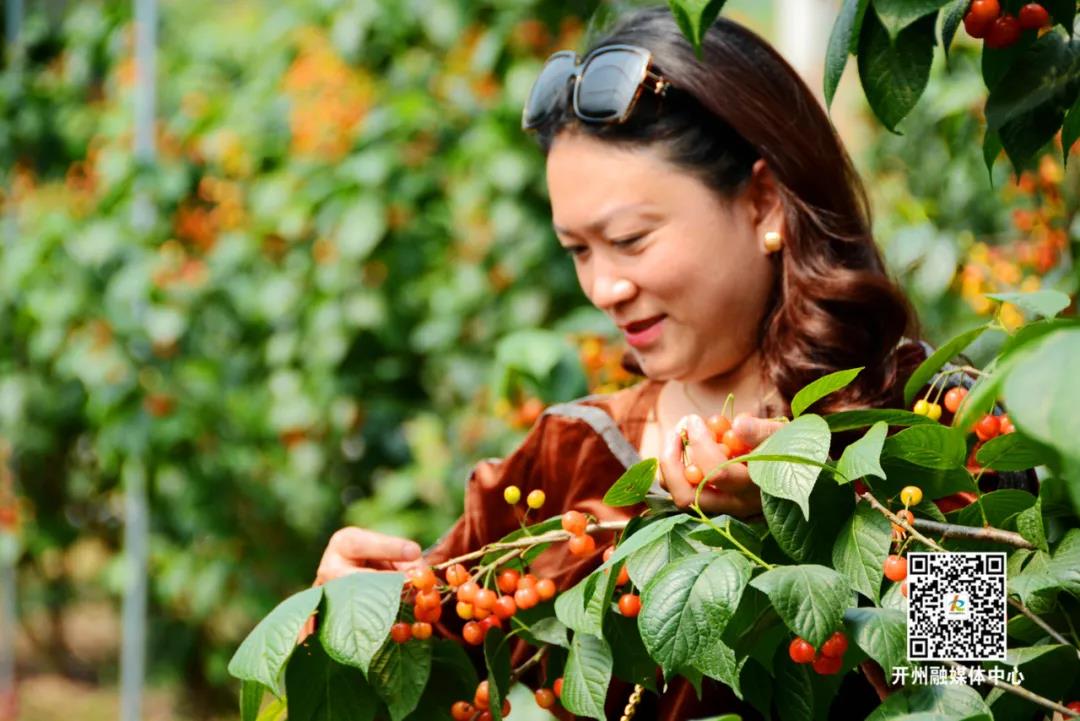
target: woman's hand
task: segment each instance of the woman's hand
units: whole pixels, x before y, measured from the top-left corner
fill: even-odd
[[[684,428],[688,439],[686,450],[688,461],[707,473],[729,457],[723,444],[718,442],[701,417],[696,414],[684,417],[664,440],[663,451],[660,459],[661,485],[667,490],[678,507],[687,509],[694,501],[698,489],[686,480],[681,435]],[[730,464],[701,482],[707,485],[701,491],[699,502],[702,511],[709,513],[723,513],[744,517],[754,515],[761,511],[761,498],[759,489],[750,479],[746,464]],[[735,418],[732,428],[737,436],[753,449],[784,425],[779,422],[741,414]]]
[[[421,556],[421,548],[416,542],[408,539],[390,536],[357,527],[347,527],[337,530],[330,539],[320,562],[314,585],[321,585],[336,578],[362,570],[402,570],[416,564]]]

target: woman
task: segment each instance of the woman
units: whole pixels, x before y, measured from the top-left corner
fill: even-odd
[[[505,460],[480,462],[470,479],[463,518],[423,558],[432,564],[477,548],[518,527],[501,494],[508,484],[546,491],[545,516],[573,508],[607,519],[626,518],[642,509],[607,509],[599,499],[627,465],[642,457],[660,458],[660,483],[679,507],[688,507],[695,492],[685,476],[679,433],[685,427],[692,463],[708,470],[727,457],[704,423],[733,393],[737,435],[752,448],[780,426],[767,418],[785,414],[792,395],[809,381],[835,370],[866,366],[853,384],[822,401],[816,410],[896,405],[907,373],[925,355],[919,346],[898,344],[914,323],[903,295],[888,278],[871,236],[868,205],[863,189],[824,111],[790,66],[762,39],[735,23],[721,18],[707,33],[699,60],[664,7],[628,16],[578,64],[573,54],[555,54],[543,68],[524,111],[523,126],[536,133],[546,158],[555,235],[572,258],[584,294],[622,330],[630,347],[628,363],[647,378],[632,389],[548,409],[519,448]],[[339,531],[330,541],[319,568],[319,582],[362,568],[402,567],[422,557],[417,544],[356,528]],[[702,701],[680,678],[660,698],[645,696],[638,718],[684,719],[730,711],[758,717],[725,687],[707,680]],[[706,512],[753,516],[761,510],[761,497],[742,466],[733,466],[712,478],[700,501]],[[538,557],[533,569],[567,589],[600,559],[571,557],[561,543]],[[852,676],[848,712],[880,702],[870,685]],[[617,719],[629,689],[616,685],[609,696],[609,714]],[[610,540],[599,538],[597,555]]]

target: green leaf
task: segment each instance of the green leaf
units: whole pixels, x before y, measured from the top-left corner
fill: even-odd
[[[659,570],[676,560],[704,550],[703,543],[695,540],[691,534],[692,528],[686,525],[672,527],[670,532],[655,539],[630,555],[626,562],[628,573],[636,586],[643,588],[649,583]]]
[[[1080,70],[1077,54],[1070,43],[1057,33],[1052,32],[1041,36],[1010,66],[1001,79],[991,90],[985,108],[988,130],[998,131],[1007,123],[1049,103],[1063,104],[1067,108],[1075,99],[1077,74]]]
[[[485,664],[488,673],[489,705],[494,721],[502,721],[501,711],[502,703],[509,691],[511,671],[511,663],[509,645],[503,632],[497,628],[491,628],[485,635],[483,647]]]
[[[359,670],[333,662],[327,655],[318,642],[310,639],[293,654],[286,669],[285,678],[289,721],[372,721],[376,713],[377,699]]]
[[[997,131],[1004,149],[1017,174],[1033,166],[1033,159],[1053,138],[1062,126],[1067,106],[1049,102],[1035,108],[1004,123]]]
[[[595,586],[598,576],[592,574],[557,596],[554,604],[556,615],[559,621],[569,628],[579,633],[599,633],[600,629],[593,626],[591,618],[586,609],[587,592],[591,592],[590,585]]]
[[[1003,149],[1002,141],[998,132],[986,131],[984,135],[983,146],[982,151],[984,164],[987,170],[992,187],[993,184],[993,168]]]
[[[257,681],[245,680],[241,682],[240,711],[241,721],[256,721],[266,687]]]
[[[388,709],[392,721],[399,721],[415,710],[430,676],[432,660],[432,645],[424,642],[412,642],[399,644],[388,639],[371,661],[368,679]],[[380,575],[374,573],[352,574],[353,575]]]
[[[329,582],[323,586],[326,602],[326,616],[321,622],[320,639],[329,656],[337,662],[355,666],[367,673],[373,658],[387,638],[398,612],[404,577],[402,573],[380,572],[349,574]]]
[[[657,692],[656,675],[657,664],[650,658],[641,638],[636,619],[612,613],[604,618],[604,638],[609,644],[613,659],[613,676],[632,684],[639,684],[653,692]]]
[[[1048,289],[1044,289],[1036,291],[986,294],[986,298],[1011,303],[1031,314],[1047,318],[1052,318],[1070,305],[1072,301],[1068,295],[1059,291]]]
[[[1075,382],[1080,372],[1080,329],[1069,329],[1051,333],[1019,353],[1017,362],[1009,371],[1003,383],[1003,393],[1010,417],[1023,433],[1052,448],[1064,456],[1077,456],[1076,440],[1080,435],[1080,384]]]
[[[942,345],[917,367],[905,384],[904,391],[904,402],[906,406],[910,406],[921,389],[929,383],[935,374],[939,372],[946,363],[959,354],[987,330],[987,326],[980,326],[960,334]]]
[[[753,579],[751,585],[765,593],[790,630],[808,641],[817,648],[834,632],[841,627],[850,592],[846,579],[833,569],[818,565],[778,566]]]
[[[942,22],[942,43],[946,59],[948,62],[948,56],[951,45],[957,31],[967,10],[970,0],[952,0],[944,10],[944,18]]]
[[[324,589],[317,587],[296,593],[276,606],[252,631],[244,640],[229,662],[228,671],[231,675],[245,681],[256,681],[268,688],[276,695],[281,696],[280,675],[295,647],[300,630],[318,606]]]
[[[936,13],[939,8],[950,0],[874,0],[873,6],[882,23],[887,29],[891,37],[895,37],[901,30],[917,20]]]
[[[287,718],[287,700],[283,698],[274,697],[258,714],[256,721],[285,721]]]
[[[845,621],[850,629],[852,641],[884,669],[888,678],[891,674],[891,669],[907,666],[907,625],[906,614],[898,609],[860,607],[847,609],[844,614]]]
[[[891,694],[865,721],[889,721],[904,714],[917,713],[939,714],[948,719],[961,719],[965,721],[992,721],[991,712],[979,693],[972,687],[965,685],[909,685]]]
[[[1008,433],[996,437],[986,442],[976,453],[976,459],[981,466],[1001,471],[1015,471],[1033,468],[1046,462],[1046,452],[1019,433]]]
[[[860,80],[867,99],[874,113],[889,131],[896,132],[896,126],[915,106],[927,85],[936,41],[934,16],[927,16],[906,27],[892,40],[876,13],[867,13],[862,24],[857,55]]]
[[[851,588],[878,604],[880,603],[880,589],[883,576],[883,564],[888,555],[891,541],[891,524],[882,514],[865,503],[859,503],[841,530],[833,549],[832,559],[834,567],[847,578]]]
[[[1054,644],[1009,649],[1004,663],[991,664],[1007,671],[1014,666],[1018,666],[1024,675],[1023,688],[1044,698],[1068,698],[1068,692],[1076,679],[1078,667],[1076,650],[1066,645]],[[1012,719],[1031,718],[1039,708],[1029,701],[1007,693],[994,694],[995,689],[986,697],[995,719]]]
[[[758,446],[754,454],[782,454],[799,456],[820,464],[828,458],[831,436],[828,425],[820,416],[809,414],[801,416],[782,427]],[[798,463],[767,461],[752,461],[748,463],[750,478],[764,491],[774,496],[796,501],[805,516],[809,519],[809,497],[819,472],[816,467]]]
[[[794,502],[762,492],[763,513],[773,538],[784,553],[797,562],[826,564],[830,562],[837,529],[843,525],[853,511],[854,497],[850,490],[828,481],[819,482],[815,486],[810,498],[810,522],[806,519],[798,505]]]
[[[876,495],[884,497],[898,494],[904,485],[915,484],[922,488],[927,499],[936,499],[961,491],[976,492],[978,489],[971,474],[963,467],[948,469],[931,469],[910,463],[901,458],[885,456],[882,460],[883,467],[888,475],[889,480],[873,483],[872,487]]]
[[[743,699],[739,681],[740,672],[748,657],[737,659],[734,651],[719,639],[714,639],[711,644],[699,646],[691,660],[692,666],[704,674],[730,687],[738,698]]]
[[[756,555],[760,555],[762,543],[761,536],[758,530],[738,519],[728,515],[723,514],[710,519],[711,523],[718,528],[722,529],[732,536],[740,545]],[[689,533],[689,538],[695,541],[699,541],[707,546],[738,550],[738,546],[713,528],[707,526],[703,526]]]
[[[774,665],[776,676],[774,691],[775,695],[774,699],[781,721],[812,721],[814,708],[814,689],[811,677],[811,668],[804,664],[794,664],[787,655],[786,649],[781,648],[776,651],[776,658]]]
[[[561,529],[561,516],[556,516],[532,525],[516,529],[499,540],[498,543],[503,543],[526,537],[530,535],[540,535],[549,531]],[[505,550],[496,550],[483,555],[479,565],[487,565],[493,563],[505,554]],[[524,558],[528,562],[535,558],[536,554],[550,546],[549,542],[535,546]],[[519,568],[523,567],[512,561],[504,564],[505,566]]]
[[[475,669],[468,655],[459,643],[449,640],[433,640],[428,642],[432,647],[432,663],[428,681],[415,710],[407,717],[407,721],[451,721],[449,711],[452,704],[463,697],[463,689],[476,689],[479,680]]]
[[[658,462],[656,458],[648,458],[633,465],[612,485],[603,498],[603,503],[612,507],[618,507],[636,505],[644,501],[656,477]]]
[[[1066,115],[1063,122],[1062,131],[1063,166],[1067,166],[1068,159],[1073,146],[1080,137],[1080,98],[1078,98]]]
[[[831,104],[849,56],[856,46],[864,16],[870,0],[844,0],[836,20],[831,31],[827,49],[824,78],[824,93],[827,108],[831,108]]]
[[[949,522],[967,526],[982,527],[983,517],[979,505],[985,513],[987,521],[991,526],[1008,530],[1013,525],[1018,514],[1034,505],[1036,498],[1032,494],[1016,489],[1003,489],[982,494],[977,502],[946,515]],[[984,551],[992,551],[996,550],[1009,551],[1012,547],[1002,544],[993,544],[986,541],[967,540],[958,538],[949,538],[942,543],[948,550]]]
[[[644,589],[638,623],[642,639],[652,658],[661,665],[666,676],[690,664],[701,646],[711,646],[712,641],[720,638],[725,626],[735,611],[743,590],[751,575],[750,562],[737,551],[703,553],[680,559],[663,568]]]
[[[1038,498],[1033,506],[1020,512],[1016,518],[1017,531],[1023,537],[1041,550],[1048,552],[1049,550],[1043,522],[1041,498]]]
[[[675,19],[682,32],[691,43],[700,58],[702,42],[706,32],[719,15],[726,0],[669,0],[668,4]]]
[[[615,566],[643,547],[666,535],[676,526],[690,523],[694,520],[689,516],[681,512],[674,515],[667,516],[651,522],[643,526],[629,536],[623,538],[616,548],[609,560],[601,564],[594,573],[600,573]]]
[[[531,625],[529,632],[533,638],[543,643],[552,644],[565,648],[569,648],[570,643],[569,638],[569,629],[561,622],[556,618],[549,617],[541,620]]]
[[[842,411],[826,415],[825,419],[833,433],[867,427],[879,422],[884,422],[888,426],[904,426],[925,425],[937,423],[927,417],[904,410],[873,409],[863,410]]]
[[[880,459],[887,434],[889,428],[884,421],[877,421],[863,437],[849,445],[843,452],[837,466],[839,483],[870,475],[885,479],[886,475],[881,466]]]
[[[563,692],[560,701],[567,710],[574,714],[605,721],[604,705],[612,673],[613,661],[610,649],[605,641],[591,634],[575,633],[564,672]]]
[[[922,467],[945,470],[963,466],[966,459],[966,444],[963,436],[954,429],[936,424],[915,426],[904,430],[886,439],[884,446],[884,455],[903,459],[908,462]]]
[[[855,379],[864,367],[850,369],[834,372],[826,375],[810,383],[795,394],[790,405],[793,417],[798,417],[808,408],[822,398],[846,387]]]
[[[1047,572],[1056,579],[1064,589],[1074,596],[1080,598],[1080,529],[1073,528],[1068,531],[1058,545],[1047,568]]]

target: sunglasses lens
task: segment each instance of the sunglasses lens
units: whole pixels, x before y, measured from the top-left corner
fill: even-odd
[[[644,76],[648,59],[644,54],[626,50],[612,50],[592,56],[583,70],[576,92],[577,111],[582,118],[588,120],[605,120],[621,117],[628,109]]]
[[[571,52],[560,52],[550,58],[543,68],[531,90],[523,113],[522,124],[524,128],[533,128],[544,122],[554,110],[566,89],[567,83],[574,70],[576,63],[576,56]]]

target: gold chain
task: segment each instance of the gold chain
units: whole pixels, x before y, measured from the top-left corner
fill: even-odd
[[[644,689],[643,685],[636,684],[624,709],[623,715],[620,717],[620,721],[631,721],[636,712],[638,704],[640,703]]]

